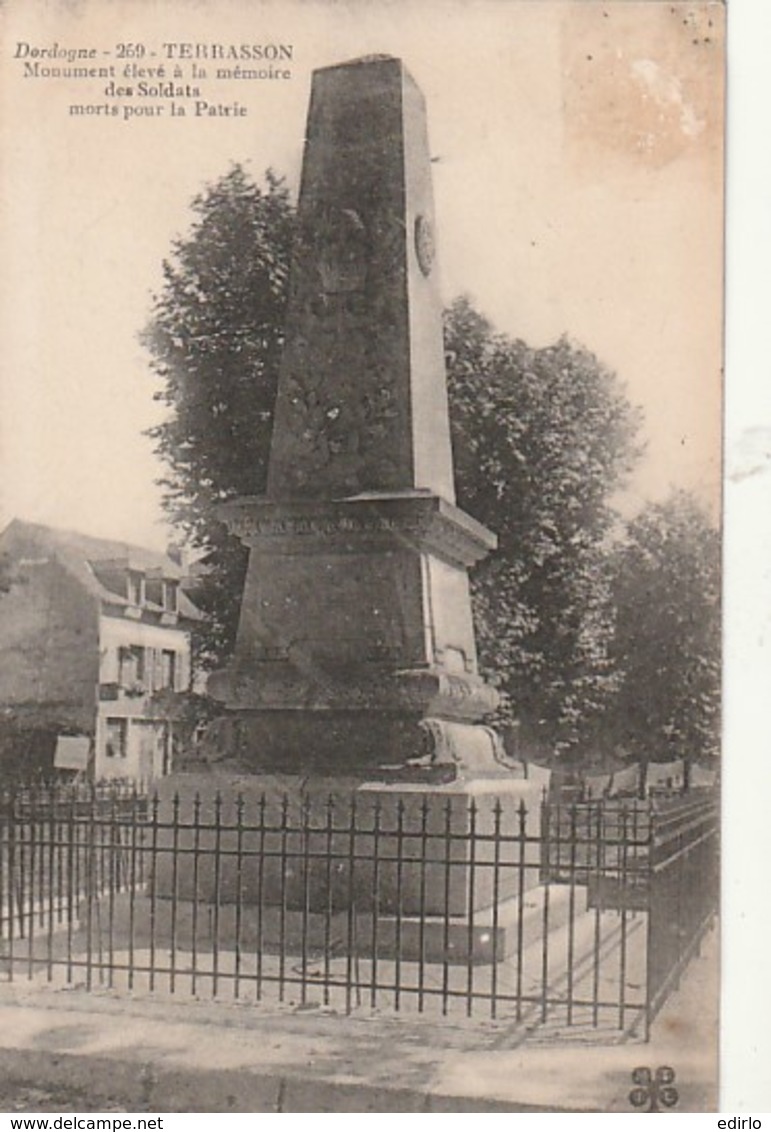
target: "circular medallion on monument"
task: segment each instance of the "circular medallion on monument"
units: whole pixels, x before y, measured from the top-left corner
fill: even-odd
[[[418,263],[423,274],[427,277],[431,271],[435,256],[435,247],[432,226],[430,221],[424,214],[419,214],[415,221],[415,246]]]

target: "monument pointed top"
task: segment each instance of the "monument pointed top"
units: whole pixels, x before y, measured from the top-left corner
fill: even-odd
[[[344,67],[383,62],[393,62],[399,64],[403,63],[401,59],[387,53],[373,53],[367,55],[359,56],[348,60],[344,60],[337,64],[332,64],[318,70],[329,70]]]
[[[435,261],[433,199],[424,98],[400,59],[389,55],[368,55],[314,71],[298,212],[298,236],[292,265],[286,339],[276,408],[267,493],[274,500],[305,498],[338,499],[366,492],[396,492],[424,488],[452,502],[454,493],[443,347],[442,312]]]

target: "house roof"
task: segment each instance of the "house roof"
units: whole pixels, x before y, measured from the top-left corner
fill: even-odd
[[[185,573],[177,562],[164,553],[137,546],[133,544],[98,538],[69,530],[63,530],[14,518],[0,536],[0,550],[15,559],[28,558],[53,557],[95,597],[114,606],[129,606],[128,598],[105,584],[105,572],[111,567],[137,571],[181,582]],[[202,614],[180,587],[178,595],[178,613],[184,619],[199,621],[203,619]]]

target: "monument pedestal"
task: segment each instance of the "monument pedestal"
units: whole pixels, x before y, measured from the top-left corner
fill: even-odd
[[[539,883],[540,787],[510,778],[440,785],[358,782],[349,779],[213,772],[178,776],[161,784],[153,882],[155,929],[162,941],[173,904],[177,947],[185,947],[185,924],[218,924],[217,947],[224,949],[259,944],[291,954],[302,946],[316,947],[337,937],[353,946],[358,955],[455,963],[487,963],[504,958],[511,946],[506,923],[516,922],[520,900]],[[179,857],[195,858],[195,867],[178,868]],[[187,816],[181,827],[174,819],[179,813]]]
[[[228,669],[210,676],[209,691],[230,710],[208,736],[209,757],[246,770],[333,773],[403,767],[420,762],[436,771],[462,768],[468,773],[496,772],[494,734],[474,725],[494,710],[498,696],[477,674],[467,568],[489,551],[494,536],[459,509],[429,492],[381,493],[331,502],[278,503],[266,499],[240,500],[222,507],[223,518],[251,550],[236,654]]]

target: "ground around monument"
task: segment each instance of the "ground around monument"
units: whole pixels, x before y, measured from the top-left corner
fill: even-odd
[[[639,1067],[674,1069],[678,1111],[717,1111],[718,933],[713,928],[653,1025],[650,1043],[617,1040],[583,1031],[567,1043],[548,1034],[526,1040],[500,1029],[374,1016],[346,1018],[312,1009],[279,1010],[200,1001],[139,999],[74,989],[46,989],[22,982],[0,986],[0,1112],[376,1112],[631,1111],[632,1071]]]

